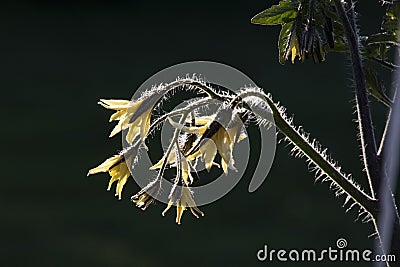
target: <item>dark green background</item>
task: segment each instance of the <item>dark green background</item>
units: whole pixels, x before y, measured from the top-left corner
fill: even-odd
[[[285,106],[290,114],[295,114],[295,123],[302,126],[321,142],[342,165],[345,171],[352,171],[357,181],[365,185],[365,179],[360,166],[359,145],[356,139],[356,128],[349,58],[343,55],[328,54],[328,62],[318,65],[311,62],[281,65],[277,61],[277,40],[280,27],[263,27],[250,24],[250,17],[271,5],[271,1],[241,1],[47,1],[3,3],[0,12],[0,57],[2,172],[0,200],[2,209],[0,262],[4,266],[214,266],[296,266],[292,264],[257,262],[256,253],[265,243],[272,249],[332,248],[339,237],[347,238],[349,248],[372,249],[374,241],[367,236],[374,232],[371,225],[355,221],[355,211],[344,214],[343,199],[336,199],[326,184],[314,183],[314,175],[307,171],[306,162],[288,156],[289,148],[278,145],[275,161],[267,180],[259,190],[251,194],[247,192],[249,177],[244,177],[236,188],[219,201],[201,208],[207,215],[197,221],[188,213],[184,214],[182,226],[174,223],[175,212],[169,212],[165,218],[160,215],[165,205],[158,204],[143,212],[135,207],[128,198],[139,189],[132,179],[125,187],[123,200],[119,201],[107,190],[108,174],[86,177],[87,171],[122,147],[120,137],[109,139],[108,135],[113,126],[107,122],[110,113],[96,104],[99,98],[130,98],[136,88],[151,75],[166,67],[186,61],[207,60],[228,64],[244,72]],[[372,1],[367,5],[360,3],[362,33],[375,32],[385,9]],[[378,138],[381,134],[385,111],[381,105],[373,103]],[[324,262],[313,266],[341,266],[346,264]],[[346,266],[363,266],[367,264],[350,263]]]

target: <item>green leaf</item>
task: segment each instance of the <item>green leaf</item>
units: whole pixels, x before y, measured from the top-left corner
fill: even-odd
[[[280,31],[278,47],[279,47],[279,60],[280,64],[284,65],[286,58],[286,52],[289,45],[292,32],[293,22],[293,21],[283,25],[281,31]]]
[[[390,4],[383,19],[382,26],[381,25],[382,30],[383,30],[396,33],[397,36],[398,34],[398,29],[400,14],[400,2],[395,2],[391,4]]]
[[[312,58],[315,63],[319,63],[325,61],[327,52],[332,51],[343,52],[348,50],[344,37],[343,28],[337,16],[336,11],[330,0],[317,0],[313,1],[303,0],[282,0],[276,5],[258,14],[251,19],[252,23],[264,25],[282,25],[278,43],[279,53],[279,62],[282,64],[289,59],[289,55],[292,54],[291,59],[293,64],[296,57],[302,62],[308,58]]]
[[[366,45],[377,44],[389,44],[393,45],[400,46],[400,45],[395,34],[396,33],[384,32],[383,33],[373,34],[374,35],[367,36],[365,41]]]
[[[275,5],[268,9],[261,12],[252,18],[251,22],[255,24],[268,25],[286,24],[292,21],[296,18],[297,14],[297,10],[300,3],[298,1],[288,0],[280,1],[278,5]]]
[[[383,66],[392,70],[399,67],[393,63],[388,60],[388,55],[392,54],[392,49],[396,47],[400,47],[399,36],[399,31],[398,27],[400,18],[400,1],[394,1],[390,3],[389,2],[381,27],[382,32],[374,34],[367,36],[362,36],[361,39],[362,49],[361,49],[363,56],[369,60],[377,63]]]
[[[348,46],[346,42],[342,36],[335,36],[334,39],[334,47],[329,49],[328,51],[341,52],[348,52],[349,50]]]

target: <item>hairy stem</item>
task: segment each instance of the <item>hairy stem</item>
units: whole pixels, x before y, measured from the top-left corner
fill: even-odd
[[[264,97],[273,113],[275,124],[280,131],[294,144],[317,166],[328,176],[357,203],[369,213],[375,219],[378,211],[377,206],[377,201],[369,196],[359,189],[346,177],[339,171],[316,150],[297,130],[292,127],[282,115],[275,103],[270,98]]]
[[[369,183],[372,196],[374,197],[379,193],[380,183],[380,166],[377,155],[377,151],[371,115],[368,99],[368,95],[366,87],[365,78],[359,46],[358,37],[355,28],[353,4],[351,0],[350,1],[350,19],[347,15],[341,0],[335,0],[334,2],[340,19],[344,27],[345,34],[348,42],[350,54],[352,62],[353,76],[355,83],[355,88],[356,102],[358,121],[358,126],[360,137],[363,160]]]
[[[355,30],[355,25],[353,4],[352,0],[349,0],[350,6],[348,17],[340,0],[335,0],[335,5],[344,28],[345,34],[347,38],[352,62],[353,74],[356,87],[356,99],[359,129],[364,163],[370,185],[372,196],[378,199],[378,217],[374,217],[377,221],[378,228],[376,229],[380,234],[384,230],[378,226],[382,224],[381,206],[388,202],[390,205],[385,205],[384,209],[388,209],[388,213],[392,214],[393,218],[391,227],[392,227],[390,252],[394,254],[398,257],[400,256],[399,219],[399,215],[392,194],[385,170],[381,170],[381,163],[377,151],[370,110],[364,75],[358,41],[359,37]],[[390,201],[385,201],[385,199],[390,199]]]
[[[377,226],[382,240],[381,247],[385,254],[390,253],[396,255],[397,263],[391,263],[392,266],[400,266],[400,219],[393,194],[391,190],[396,188],[397,184],[397,179],[399,172],[399,162],[400,156],[399,152],[400,146],[399,136],[400,132],[400,95],[395,91],[393,95],[393,105],[392,110],[390,110],[385,129],[381,142],[380,148],[378,153],[382,162],[382,181],[381,190],[379,198],[379,202],[381,212]],[[400,83],[400,72],[396,70],[393,88],[396,89]]]
[[[350,180],[340,172],[340,170],[335,167],[333,163],[326,159],[302,134],[289,122],[284,113],[273,101],[269,96],[260,91],[249,91],[240,95],[244,100],[248,97],[257,97],[267,102],[268,105],[272,112],[275,126],[298,148],[304,153],[312,163],[316,166],[343,190],[349,196],[375,219],[378,215],[378,209],[377,200],[368,195],[361,190]]]

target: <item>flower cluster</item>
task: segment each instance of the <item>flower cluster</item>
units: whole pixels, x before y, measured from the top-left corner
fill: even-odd
[[[157,173],[156,179],[149,180],[148,185],[131,197],[131,201],[138,207],[145,211],[153,203],[161,191],[165,170],[173,167],[176,171],[172,189],[169,195],[169,202],[162,214],[163,216],[172,206],[176,206],[176,222],[180,225],[183,211],[189,209],[196,218],[205,214],[196,206],[192,188],[200,178],[196,170],[199,161],[204,162],[205,168],[209,171],[213,166],[220,167],[226,176],[229,170],[236,170],[234,165],[233,152],[235,144],[246,138],[243,122],[248,119],[248,110],[243,108],[238,98],[232,95],[218,93],[210,86],[201,81],[189,80],[177,80],[175,87],[170,84],[151,89],[136,100],[109,100],[101,99],[98,104],[115,112],[110,116],[110,122],[115,121],[119,122],[112,131],[110,137],[122,132],[125,134],[124,138],[129,145],[123,151],[109,158],[97,167],[89,170],[88,175],[104,172],[109,172],[110,178],[108,190],[110,190],[114,182],[117,182],[115,195],[121,200],[123,188],[131,175],[141,175],[135,173],[135,165],[139,160],[139,154],[142,149],[148,149],[145,143],[162,122],[168,122],[175,131],[168,148],[161,159],[149,168]],[[186,87],[190,89],[197,88],[202,97],[194,101],[188,101],[184,108],[162,114],[158,114],[166,94],[173,90]],[[212,114],[201,114],[204,107],[217,98],[219,105],[218,111]],[[221,162],[215,162],[218,154]]]

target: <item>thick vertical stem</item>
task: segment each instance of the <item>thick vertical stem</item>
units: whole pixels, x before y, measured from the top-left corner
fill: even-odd
[[[357,110],[360,138],[361,142],[363,159],[371,190],[372,196],[374,197],[378,194],[380,185],[380,165],[377,156],[377,151],[371,115],[368,99],[368,94],[366,88],[365,77],[362,65],[362,61],[359,46],[358,37],[355,31],[354,20],[352,23],[347,15],[342,3],[340,0],[335,0],[335,5],[339,16],[344,28],[349,47],[352,64],[353,76],[355,83],[355,90]],[[351,6],[350,9],[351,17],[354,18],[354,12]]]
[[[350,14],[348,17],[341,1],[335,0],[335,5],[339,16],[342,22],[347,39],[352,62],[353,74],[355,82],[357,111],[361,143],[364,163],[370,185],[372,196],[379,199],[380,206],[384,205],[383,210],[387,210],[376,218],[378,227],[377,231],[381,234],[383,231],[382,227],[390,227],[392,231],[390,235],[391,241],[390,250],[386,250],[385,252],[389,251],[397,257],[400,257],[399,224],[399,216],[385,172],[381,172],[381,166],[378,157],[373,128],[365,81],[365,77],[363,72],[361,56],[359,48],[358,37],[355,26],[353,4],[351,0],[349,0],[351,5],[349,10]],[[391,215],[390,226],[382,224],[381,219],[384,223],[385,212]],[[398,266],[397,264],[392,266]]]
[[[382,180],[381,191],[379,196],[380,208],[380,213],[378,221],[378,227],[382,242],[381,241],[382,250],[386,253],[390,252],[390,253],[395,255],[397,260],[396,263],[390,263],[391,266],[400,266],[400,220],[395,201],[391,191],[391,188],[395,189],[397,185],[397,178],[399,173],[400,147],[400,95],[395,92],[394,95],[392,109],[389,114],[387,123],[384,134],[382,138],[381,145],[378,153],[382,159]],[[394,90],[400,86],[400,72],[398,69],[394,75]]]

